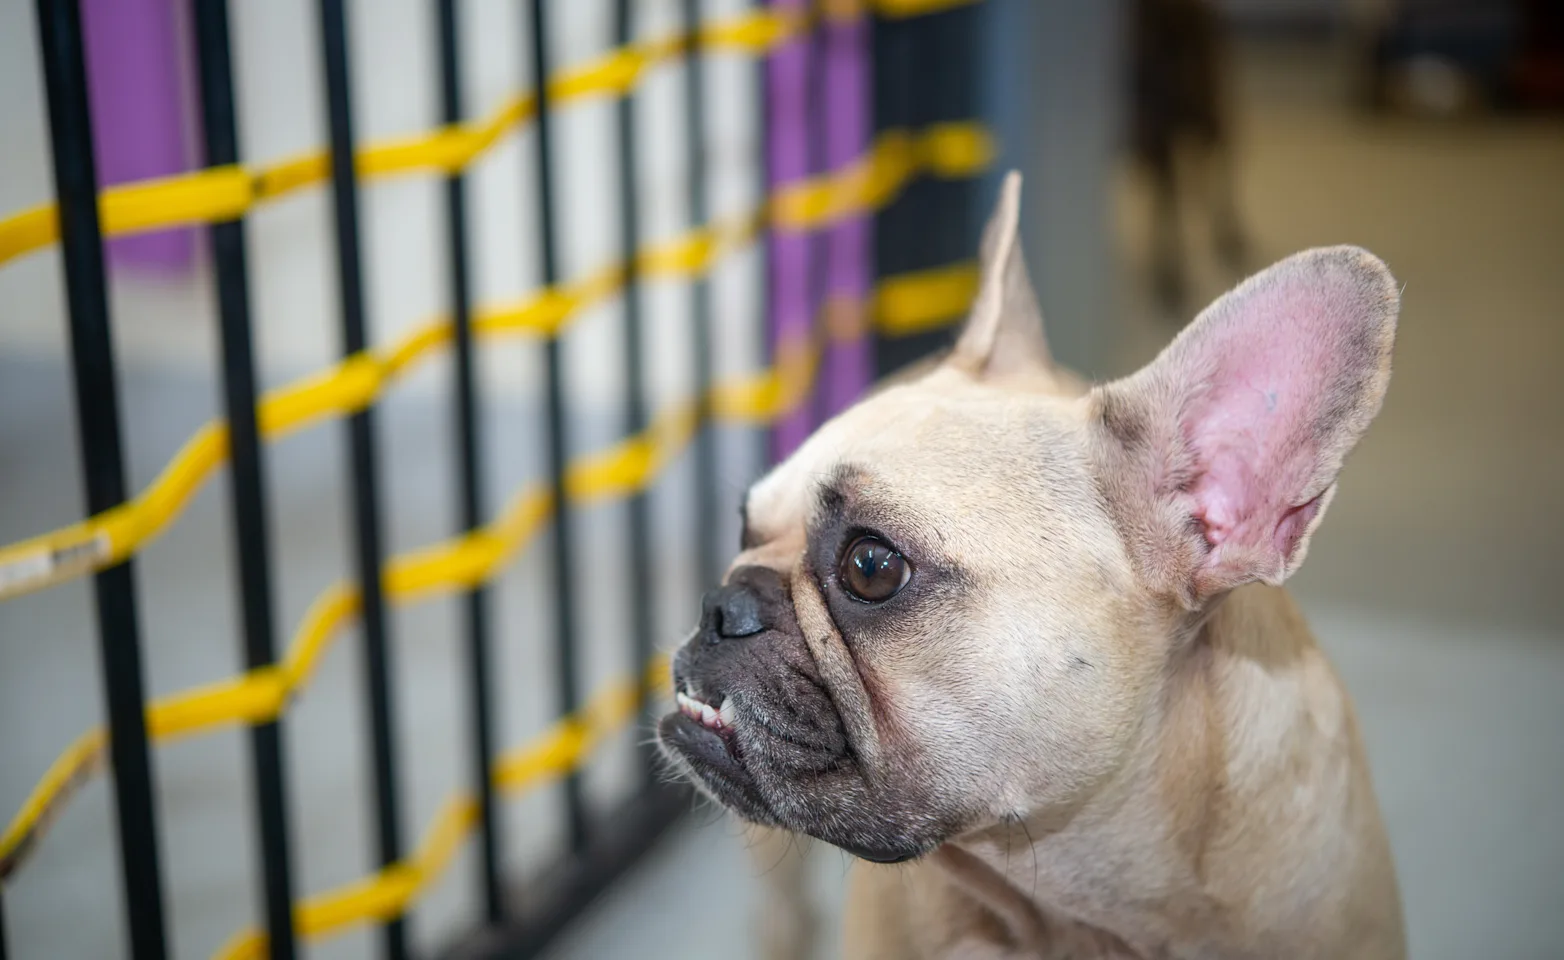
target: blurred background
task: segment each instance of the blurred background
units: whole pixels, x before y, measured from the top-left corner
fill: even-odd
[[[863,31],[858,92],[877,129],[981,119],[998,148],[983,177],[915,179],[878,218],[871,247],[880,277],[970,258],[1000,171],[1025,172],[1023,235],[1057,358],[1100,379],[1146,362],[1200,307],[1251,271],[1309,245],[1357,243],[1382,256],[1405,286],[1394,377],[1383,412],[1352,460],[1294,589],[1356,700],[1400,872],[1414,958],[1564,957],[1564,603],[1560,599],[1564,447],[1564,4],[1544,0],[986,0]],[[220,411],[214,285],[200,229],[115,240],[110,246],[111,302],[131,490],[144,490],[188,435]],[[60,258],[48,248],[0,267],[0,545],[79,520],[83,516]],[[550,948],[550,957],[749,957],[758,864],[730,819],[701,805]],[[154,763],[172,953],[204,957],[259,915],[247,738],[228,729],[157,748]],[[200,156],[183,4],[84,2],[100,179],[112,184],[184,171]],[[61,748],[104,715],[90,584],[82,579],[0,604],[0,817],[11,817]],[[373,870],[359,646],[338,641],[284,723],[297,892],[331,889]],[[137,561],[148,690],[159,696],[232,675],[241,668],[227,485],[214,481]],[[101,777],[82,788],[2,894],[10,958],[126,956],[110,786]],[[260,380],[273,387],[336,361],[339,349],[328,191],[313,189],[259,208],[246,220]],[[407,843],[468,775],[459,601],[455,596],[395,609],[391,627]],[[245,162],[264,166],[325,143],[317,13],[306,0],[231,5],[240,134]],[[280,645],[322,587],[351,574],[344,433],[325,425],[266,448]],[[767,435],[737,426],[718,427],[719,504],[697,503],[690,456],[675,459],[650,493],[657,547],[655,641],[670,650],[697,616],[699,535],[735,543],[738,493],[831,404],[821,402]],[[449,364],[421,366],[379,403],[388,553],[430,544],[455,532]],[[415,176],[364,187],[362,227],[371,341],[385,344],[447,307],[439,181]],[[363,143],[438,127],[433,4],[412,0],[348,2],[355,117]],[[540,540],[505,569],[495,584],[496,741],[524,743],[554,719],[550,556]],[[469,169],[475,289],[480,302],[508,301],[540,286],[532,127],[502,139]],[[708,200],[713,217],[750,211],[780,174],[766,86],[788,82],[743,56],[712,54],[706,63]],[[560,111],[555,146],[562,274],[577,277],[615,258],[619,245],[613,101],[602,97]],[[0,219],[53,197],[35,10],[18,0],[0,8]],[[495,340],[480,352],[489,516],[515,486],[541,476],[544,365],[534,343]],[[574,510],[583,691],[628,669],[624,505]],[[649,70],[637,91],[642,237],[668,240],[688,225],[681,64]],[[749,247],[721,260],[710,276],[714,362],[720,378],[756,370],[776,347],[776,245]],[[620,301],[583,310],[565,337],[571,453],[599,450],[623,435]],[[519,3],[469,0],[460,7],[469,114],[483,116],[526,85],[527,30]],[[693,376],[688,282],[643,287],[650,400],[658,407],[684,396]],[[419,955],[439,951],[476,921],[472,844],[410,913]],[[505,804],[505,868],[520,875],[562,850],[560,798],[544,790]],[[555,3],[550,53],[557,71],[612,49],[610,2]],[[644,730],[628,730],[601,749],[585,772],[588,797],[603,803],[627,790]],[[863,380],[949,340],[937,330],[874,338],[875,356],[840,355]],[[847,857],[817,849],[811,867],[823,916],[822,955],[833,956]],[[360,926],[309,948],[311,957],[377,956],[374,930]],[[679,30],[676,0],[639,0],[635,34],[656,38]],[[705,17],[739,16],[745,3],[710,0]]]

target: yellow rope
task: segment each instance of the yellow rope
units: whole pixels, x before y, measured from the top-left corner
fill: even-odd
[[[916,17],[964,6],[973,5],[981,0],[872,0],[871,5],[878,14],[889,19],[902,19]]]
[[[252,171],[240,166],[226,166],[107,188],[99,197],[103,233],[110,237],[233,219],[262,203],[329,179],[329,156],[319,150]],[[532,118],[537,105],[531,93],[513,96],[486,118],[364,148],[354,160],[359,177],[375,179],[417,172],[451,172],[466,168],[514,128]],[[550,100],[562,105],[599,96],[621,96],[635,88],[647,70],[681,56],[689,38],[678,35],[619,48],[550,79]],[[700,42],[713,49],[761,55],[804,32],[809,19],[796,13],[760,9],[709,24],[700,30]],[[0,220],[0,264],[51,245],[58,240],[57,207],[47,202]],[[910,17],[969,3],[975,0],[879,0],[871,5],[883,15],[894,18]]]
[[[228,454],[226,425],[214,420],[198,430],[141,496],[78,524],[0,550],[0,598],[46,586],[122,560],[167,527]],[[228,722],[257,722],[276,717],[342,622],[357,612],[357,591],[339,584],[314,604],[283,663],[153,703],[147,711],[152,737],[167,739]],[[452,336],[448,320],[421,326],[385,351],[359,354],[330,369],[268,393],[258,405],[260,432],[271,440],[331,416],[346,415],[370,404],[387,384]],[[410,599],[432,589],[470,585],[487,579],[545,521],[553,506],[541,488],[527,488],[489,528],[388,561],[385,591],[394,600]],[[697,429],[699,408],[687,401],[661,413],[643,433],[571,463],[566,472],[570,498],[585,502],[625,496],[648,485]],[[796,408],[810,390],[817,350],[783,344],[774,367],[736,381],[716,384],[706,402],[713,418],[762,425]],[[623,283],[623,270],[616,267],[512,306],[482,310],[473,323],[479,336],[511,334],[557,335],[575,312],[612,294]],[[871,307],[879,325],[893,332],[927,327],[932,304],[948,310],[946,320],[962,312],[971,296],[971,266],[884,281]],[[77,742],[44,778],[0,838],[0,877],[7,876],[89,766],[100,761],[95,752],[79,749],[89,740],[102,748],[101,730]],[[717,258],[753,239],[762,218],[753,216],[699,230],[642,253],[639,266],[650,275],[687,275],[705,272]],[[898,165],[890,173],[905,180],[908,168]],[[877,191],[882,202],[895,191]]]
[[[100,194],[100,215],[104,234],[110,237],[237,218],[259,204],[329,179],[329,156],[319,150],[253,171],[234,165],[108,188]],[[375,179],[416,172],[448,172],[466,168],[516,126],[532,118],[536,108],[534,96],[526,94],[512,97],[486,118],[424,134],[367,146],[356,155],[355,166],[360,178]],[[561,105],[597,96],[620,96],[634,88],[648,69],[679,57],[688,42],[683,35],[622,47],[552,78],[549,97]],[[808,25],[806,19],[781,12],[756,10],[703,27],[700,40],[712,48],[760,54],[794,37]],[[59,239],[55,204],[41,204],[0,221],[0,264],[50,245]]]
[[[874,313],[876,326],[883,333],[898,336],[928,331],[948,324],[952,318],[963,314],[976,294],[980,277],[977,262],[967,261],[943,267],[890,277],[883,280],[874,292]]]
[[[165,530],[178,517],[204,482],[229,456],[226,424],[215,419],[201,427],[180,449],[147,489],[131,500],[86,520],[0,548],[0,600],[55,585],[122,561]],[[782,189],[770,205],[771,214],[791,229],[812,229],[885,206],[914,177],[926,171],[945,177],[969,176],[986,168],[992,156],[985,133],[974,124],[944,124],[916,135],[892,130],[883,134],[865,159],[836,174],[822,175]],[[331,417],[348,415],[376,401],[388,384],[450,340],[453,328],[447,319],[420,326],[386,349],[358,354],[329,369],[268,392],[257,405],[261,436],[272,440]],[[556,336],[582,308],[609,298],[623,286],[624,270],[615,264],[568,286],[548,290],[517,303],[486,308],[473,321],[479,336],[522,334]],[[640,253],[638,266],[649,277],[677,278],[704,274],[719,258],[751,241],[765,222],[758,213],[696,230]],[[965,308],[967,278],[928,276],[915,295],[877,297],[874,312],[881,329],[895,334],[924,327],[936,293],[948,319]]]
[[[337,584],[320,595],[308,610],[281,663],[154,701],[147,709],[148,736],[158,742],[236,722],[255,723],[275,719],[285,708],[288,698],[307,683],[317,661],[343,624],[359,611],[359,592],[349,584]],[[466,588],[490,579],[544,524],[555,509],[550,493],[539,483],[518,492],[493,523],[444,542],[389,558],[383,575],[385,595],[394,602],[411,602],[434,592]],[[565,490],[572,501],[585,503],[625,496],[647,486],[690,440],[699,424],[699,407],[691,400],[666,409],[642,432],[568,465]],[[733,422],[766,423],[797,409],[809,393],[818,365],[819,348],[812,344],[780,344],[775,367],[715,387],[706,404],[714,416]],[[0,879],[12,874],[49,821],[100,762],[105,736],[99,727],[76,741],[45,774],[0,838]]]
[[[389,919],[401,914],[445,871],[461,844],[477,826],[477,800],[469,794],[460,794],[447,798],[431,822],[411,858],[329,892],[313,896],[295,906],[294,921],[300,935],[316,939],[357,923]],[[548,730],[528,744],[497,759],[494,770],[494,784],[502,793],[521,794],[552,782],[576,768],[602,738],[632,720],[637,699],[634,682],[626,678],[601,690],[578,714],[558,720]],[[265,956],[266,935],[254,928],[240,931],[213,956],[222,960],[257,960]],[[648,692],[666,688],[667,661],[657,658],[644,679]]]
[[[217,420],[200,427],[140,497],[80,523],[0,550],[0,598],[47,586],[122,560],[168,527],[228,454],[226,425]],[[283,663],[154,702],[148,709],[149,733],[156,739],[169,739],[230,722],[259,722],[279,716],[289,696],[307,681],[312,666],[341,623],[357,613],[357,590],[340,584],[323,594],[310,610]],[[384,351],[359,354],[334,367],[268,393],[257,406],[262,435],[272,440],[329,417],[347,415],[372,403],[386,385],[451,338],[450,322],[439,321],[420,327]],[[390,559],[385,572],[387,596],[398,601],[484,581],[542,526],[553,506],[542,487],[528,487],[487,528],[423,550]],[[663,411],[642,433],[571,463],[566,472],[570,499],[587,502],[626,496],[650,484],[698,427],[698,407],[692,400]],[[714,419],[764,425],[797,408],[809,391],[818,350],[783,344],[774,367],[738,380],[716,384],[706,404]],[[882,330],[912,332],[961,314],[972,294],[974,267],[963,265],[883,281],[871,307]],[[74,743],[44,777],[0,838],[0,877],[7,876],[75,786],[102,761],[103,732],[96,729]],[[613,294],[623,282],[623,270],[616,267],[511,306],[483,309],[473,323],[480,337],[511,334],[557,335],[576,312]],[[703,273],[720,257],[752,239],[762,219],[754,216],[702,229],[642,253],[639,266],[650,275],[676,276]],[[908,168],[898,164],[889,173],[906,181]],[[895,192],[876,189],[882,201]]]
[[[476,800],[461,794],[446,800],[411,860],[386,867],[370,877],[308,899],[295,908],[295,923],[304,937],[320,936],[351,924],[396,916],[445,870],[458,845],[476,826]],[[384,578],[387,597],[404,602],[431,591],[464,588],[487,579],[552,515],[552,497],[540,485],[524,489],[496,522],[486,529],[422,551],[392,558]],[[603,737],[630,721],[636,700],[634,679],[622,679],[600,690],[578,714],[560,718],[540,737],[495,759],[494,785],[503,792],[527,792],[575,769]],[[219,697],[200,692],[206,702],[188,704],[187,711],[208,710],[208,726],[239,719],[264,721],[280,712],[283,698],[307,676],[308,668],[341,624],[357,611],[357,592],[340,584],[318,598],[290,648],[282,670],[285,681],[276,702],[266,701],[270,714],[237,716],[235,712],[273,695],[275,680],[263,670],[253,671]],[[699,421],[695,403],[677,405],[645,431],[600,456],[602,462],[624,461],[597,480],[589,468],[567,476],[567,494],[575,501],[617,495],[638,489],[688,443]],[[809,343],[779,345],[776,367],[713,394],[710,405],[766,422],[796,410],[808,395],[818,368],[818,346]],[[215,955],[226,960],[263,957],[266,941],[263,932],[249,929],[238,934]],[[666,688],[667,662],[658,656],[644,679],[649,691]],[[237,688],[253,682],[266,692],[249,695]],[[154,726],[154,738],[174,734]],[[172,701],[152,708],[169,710]]]
[[[892,130],[881,133],[868,153],[836,174],[808,179],[782,188],[772,201],[771,215],[778,230],[797,232],[818,229],[821,225],[882,208],[890,202],[908,181],[924,173],[944,178],[959,178],[987,168],[996,152],[991,136],[979,125],[963,122],[933,125],[918,132]]]

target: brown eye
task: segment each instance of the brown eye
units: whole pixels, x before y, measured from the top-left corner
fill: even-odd
[[[839,576],[842,585],[851,596],[861,601],[875,603],[884,601],[895,595],[910,580],[911,567],[901,555],[882,540],[867,536],[858,539],[849,547],[842,561]]]

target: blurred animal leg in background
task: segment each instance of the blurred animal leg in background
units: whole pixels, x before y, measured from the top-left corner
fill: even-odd
[[[1182,224],[1179,212],[1178,180],[1174,152],[1171,143],[1152,161],[1149,168],[1152,179],[1151,265],[1153,290],[1162,309],[1172,317],[1182,318],[1187,297],[1186,269],[1182,238]]]
[[[807,866],[811,839],[781,830],[747,825],[746,829],[752,861],[758,874],[760,898],[757,907],[756,923],[763,960],[806,960],[814,955],[818,930],[817,907],[811,900],[807,884]]]
[[[1228,271],[1247,275],[1248,237],[1239,213],[1236,146],[1232,126],[1234,91],[1231,48],[1216,8],[1209,0],[1190,0],[1187,4],[1189,55],[1185,58],[1190,132],[1200,145],[1201,185],[1206,193],[1206,207],[1211,219],[1212,248]]]
[[[1179,316],[1185,296],[1175,156],[1177,118],[1176,59],[1178,45],[1172,31],[1173,22],[1166,0],[1136,0],[1130,23],[1132,146],[1137,164],[1148,176],[1151,195],[1151,212],[1149,261],[1151,285],[1159,305],[1168,315]]]
[[[1225,140],[1209,145],[1205,166],[1214,250],[1226,268],[1237,276],[1249,273],[1249,237],[1240,212],[1237,197],[1236,165],[1231,142]]]
[[[1214,251],[1227,269],[1237,275],[1248,274],[1248,233],[1244,226],[1238,202],[1236,143],[1233,128],[1233,98],[1235,94],[1230,49],[1220,22],[1204,4],[1196,4],[1204,10],[1209,22],[1199,38],[1204,47],[1196,61],[1202,74],[1203,101],[1197,126],[1203,149],[1204,186],[1211,224]]]
[[[1222,21],[1209,0],[1136,0],[1131,26],[1133,146],[1137,162],[1150,179],[1151,198],[1150,280],[1160,307],[1171,317],[1183,319],[1188,286],[1180,217],[1180,159],[1195,166],[1194,177],[1210,217],[1215,251],[1228,269],[1243,271],[1248,239],[1237,207],[1235,157],[1230,119],[1231,75]]]

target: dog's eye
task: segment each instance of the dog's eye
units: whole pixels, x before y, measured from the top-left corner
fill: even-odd
[[[867,536],[855,540],[844,555],[838,577],[845,590],[854,598],[864,602],[876,603],[884,601],[895,595],[910,580],[911,568],[902,555],[878,538]]]

